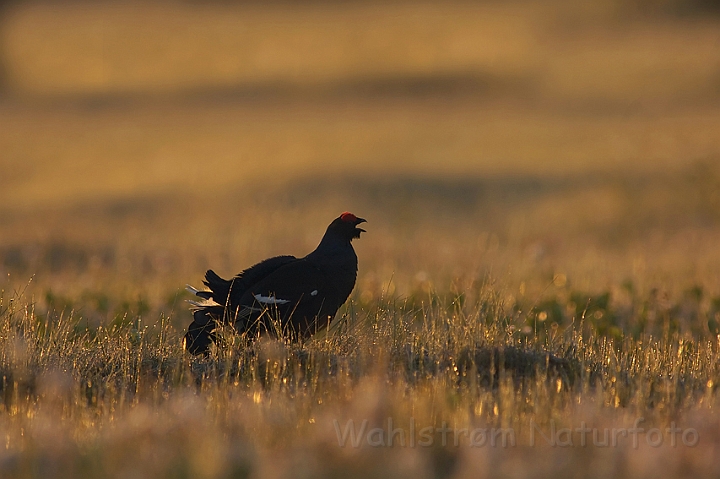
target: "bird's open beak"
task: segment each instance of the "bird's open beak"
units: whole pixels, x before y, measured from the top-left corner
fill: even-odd
[[[355,223],[356,226],[362,223],[368,222],[363,218],[357,217]],[[356,228],[356,230],[358,230],[362,232],[366,232],[364,229],[360,228]]]

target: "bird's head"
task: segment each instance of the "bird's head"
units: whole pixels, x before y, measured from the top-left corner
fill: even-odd
[[[333,221],[328,228],[328,231],[332,231],[337,234],[350,241],[356,238],[360,238],[360,234],[366,231],[363,229],[356,226],[367,221],[365,219],[358,217],[351,213],[345,212]]]

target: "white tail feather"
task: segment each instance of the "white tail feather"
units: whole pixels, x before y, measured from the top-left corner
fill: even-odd
[[[216,306],[220,306],[220,304],[212,300],[204,300],[200,301],[188,300],[186,301],[194,307],[192,308],[197,308],[199,309],[207,307]]]
[[[264,304],[275,304],[280,305],[285,304],[289,302],[289,300],[278,299],[272,296],[263,296],[260,294],[255,294],[254,297],[257,301],[258,302]]]

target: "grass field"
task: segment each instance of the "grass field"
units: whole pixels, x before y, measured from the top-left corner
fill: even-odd
[[[716,477],[720,473],[718,395],[720,368],[720,20],[701,2],[597,2],[429,2],[209,3],[20,3],[6,9],[0,21],[3,81],[0,114],[0,477],[7,477],[443,477]],[[223,333],[232,346],[199,360],[182,351],[181,338],[190,321],[185,283],[198,286],[207,267],[227,277],[272,254],[304,255],[315,247],[330,220],[346,209],[368,219],[367,234],[354,243],[360,263],[357,287],[330,330],[303,344]]]

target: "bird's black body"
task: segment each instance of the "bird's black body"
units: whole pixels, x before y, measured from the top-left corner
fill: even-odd
[[[341,305],[346,301],[355,285],[357,273],[357,257],[351,243],[363,230],[356,225],[366,221],[350,213],[344,213],[331,223],[317,248],[305,257],[279,256],[267,259],[245,270],[229,280],[222,279],[212,269],[206,272],[204,283],[208,290],[200,291],[190,288],[194,293],[206,301],[194,303],[193,320],[185,337],[185,347],[193,354],[207,353],[210,344],[216,340],[215,329],[219,323],[233,325],[237,331],[255,334],[265,331],[274,334],[279,326],[283,331],[301,337],[306,337],[327,326]]]

